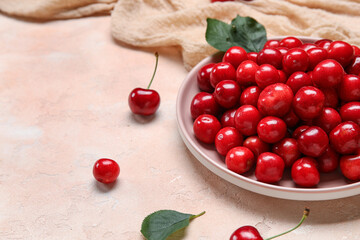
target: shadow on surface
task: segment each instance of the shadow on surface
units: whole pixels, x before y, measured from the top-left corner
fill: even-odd
[[[95,188],[98,192],[105,193],[106,193],[110,191],[116,187],[119,184],[117,179],[115,182],[107,184],[101,183],[95,180],[94,181]]]

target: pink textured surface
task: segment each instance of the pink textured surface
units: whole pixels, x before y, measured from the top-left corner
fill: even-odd
[[[310,207],[311,214],[304,226],[283,239],[360,239],[360,233],[360,196],[331,201],[309,202],[283,200],[267,197],[244,190],[221,179],[202,166],[186,148],[177,130],[175,109],[177,92],[186,74],[177,49],[132,49],[115,42],[110,36],[110,17],[100,17],[42,23],[25,22],[0,16],[0,149],[0,239],[104,239],[141,240],[140,228],[142,220],[147,214],[160,209],[171,209],[195,214],[207,210],[205,215],[193,221],[185,231],[181,231],[169,239],[213,240],[226,239],[240,225],[255,225],[264,237],[269,237],[295,225],[301,216],[304,206]],[[127,103],[128,94],[135,87],[146,87],[151,76],[154,64],[153,52],[157,50],[160,54],[159,68],[153,86],[161,95],[161,106],[155,117],[142,119],[131,115]],[[92,167],[97,158],[110,157],[119,163],[121,171],[118,181],[111,187],[96,183],[92,175]]]

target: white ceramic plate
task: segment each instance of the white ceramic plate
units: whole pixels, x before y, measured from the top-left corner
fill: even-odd
[[[178,127],[181,136],[184,142],[193,155],[206,167],[214,173],[224,179],[238,186],[253,192],[273,197],[294,200],[326,200],[342,198],[360,194],[360,182],[349,182],[342,176],[340,172],[321,174],[321,180],[317,187],[313,188],[305,188],[297,187],[291,179],[289,170],[285,171],[283,178],[278,184],[268,184],[257,181],[253,172],[248,173],[244,175],[240,175],[228,170],[224,162],[224,158],[217,153],[214,146],[201,143],[195,137],[193,133],[193,120],[190,113],[190,106],[192,99],[200,90],[198,89],[196,75],[200,68],[205,65],[212,62],[219,62],[222,58],[218,54],[204,59],[190,71],[182,84],[178,93],[176,106]],[[319,39],[313,38],[299,37],[304,43],[312,43]],[[278,37],[270,39],[281,39],[284,37]]]

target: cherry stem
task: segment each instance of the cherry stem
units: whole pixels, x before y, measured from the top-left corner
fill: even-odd
[[[296,229],[302,224],[309,214],[310,213],[310,209],[309,208],[305,208],[302,218],[298,224],[299,225],[297,225],[293,228],[285,232],[274,236],[269,238],[265,239],[266,240],[274,239],[275,238],[286,234]]]
[[[158,59],[159,55],[158,52],[155,52],[156,62],[154,71],[150,82],[147,88],[148,89],[149,89],[152,83],[157,69],[158,63]]]
[[[200,213],[201,214],[191,216],[190,219],[191,220],[195,218],[199,217],[205,214],[207,212],[204,211]]]

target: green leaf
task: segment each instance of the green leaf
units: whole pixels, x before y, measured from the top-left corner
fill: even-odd
[[[149,215],[143,220],[141,228],[141,232],[147,240],[164,240],[173,233],[179,230],[188,226],[190,222],[190,220],[200,216],[206,212],[203,212],[197,215],[187,214],[171,210],[160,210]]]
[[[218,20],[209,18],[207,20],[206,39],[209,44],[215,48],[219,50],[224,52],[228,49],[233,46],[240,46],[248,52],[256,52],[260,51],[263,47],[267,40],[266,31],[265,27],[259,23],[254,19],[250,17],[242,17],[238,15],[232,20],[231,24],[227,24]]]

